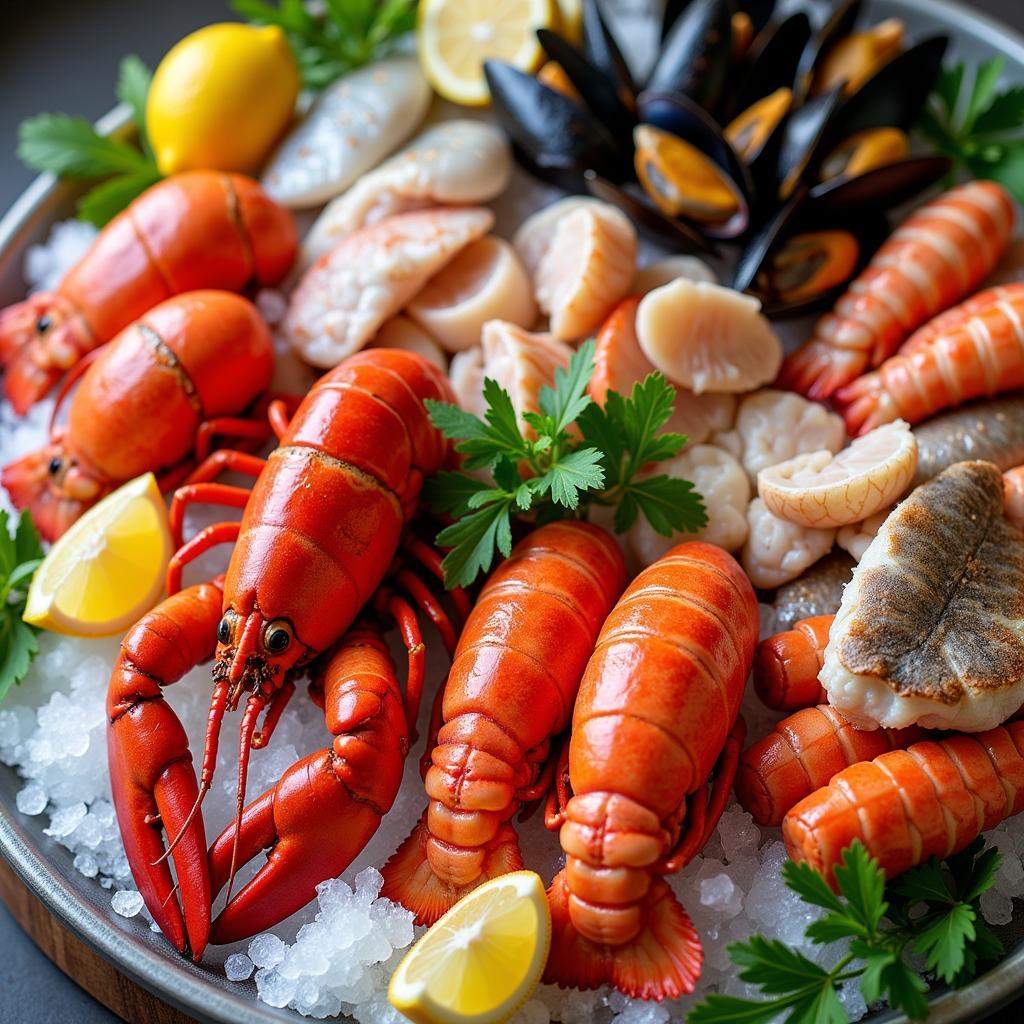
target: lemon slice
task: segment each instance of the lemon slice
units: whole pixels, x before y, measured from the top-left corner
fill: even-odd
[[[558,16],[552,0],[460,0],[425,0],[419,6],[418,45],[422,68],[435,90],[446,99],[466,106],[484,106],[489,100],[489,91],[484,77],[483,62],[489,58],[504,61],[526,72],[533,72],[540,66],[544,55],[535,33],[538,28],[552,28]]]
[[[166,508],[153,473],[146,473],[119,488],[83,515],[53,546],[33,577],[23,618],[26,622],[47,630],[73,636],[104,636],[124,631],[156,603],[164,587],[164,575],[173,547]]]
[[[758,492],[766,507],[775,515],[798,525],[817,528],[840,527],[861,521],[890,506],[901,497],[910,485],[917,466],[917,444],[907,422],[898,420],[871,431],[837,454],[824,450],[803,454],[758,472]]]
[[[417,1024],[496,1024],[509,1018],[530,996],[539,982],[548,955],[552,923],[541,877],[530,871],[517,871],[491,880],[469,893],[427,931],[400,963],[391,980],[388,995],[393,1007]]]

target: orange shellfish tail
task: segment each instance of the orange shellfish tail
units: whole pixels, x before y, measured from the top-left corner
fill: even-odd
[[[939,412],[975,398],[1016,390],[1024,386],[1024,288],[990,289],[940,318],[948,325],[916,342],[908,354],[900,353],[886,360],[879,369],[856,380],[836,393],[835,402],[851,434],[863,433],[901,417],[911,423],[918,423]]]
[[[489,878],[523,867],[517,837],[509,821],[524,801],[537,799],[548,786],[540,781],[551,738],[564,730],[570,719],[579,683],[602,624],[625,583],[625,566],[618,544],[602,529],[582,522],[558,522],[542,527],[526,537],[488,579],[462,633],[443,694],[443,721],[424,782],[430,804],[423,820],[385,866],[383,893],[416,913],[418,923],[433,923],[467,892]]]
[[[784,842],[793,861],[806,861],[834,885],[833,872],[844,849],[857,838],[878,861],[890,879],[934,856],[943,859],[968,846],[978,835],[1024,809],[1024,722],[1015,721],[988,731],[970,735],[953,735],[940,741],[924,741],[845,768],[825,786],[799,802],[787,814],[782,825]]]
[[[1013,200],[1001,186],[991,182],[974,181],[951,190],[917,210],[885,242],[829,313],[819,320],[811,339],[786,359],[778,379],[779,385],[816,399],[826,399],[869,367],[876,367],[893,354],[908,335],[938,313],[972,292],[1001,258],[1012,236],[1015,217]]]
[[[568,859],[548,892],[554,927],[546,981],[589,988],[610,982],[628,995],[654,999],[672,998],[693,990],[703,961],[700,940],[690,920],[660,875],[679,869],[701,845],[716,822],[732,778],[727,757],[708,799],[708,780],[723,751],[738,750],[739,736],[734,728],[758,633],[758,610],[753,590],[739,566],[727,553],[711,545],[697,542],[679,545],[634,580],[607,619],[585,673],[574,713],[568,768],[573,795],[566,805],[559,839]]]
[[[759,644],[755,656],[753,679],[755,689],[762,702],[769,708],[780,710],[793,710],[827,702],[827,695],[817,678],[822,666],[834,615],[821,615],[799,620],[792,629],[769,637]]]

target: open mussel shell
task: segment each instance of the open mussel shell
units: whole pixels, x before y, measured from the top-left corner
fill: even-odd
[[[646,91],[679,94],[692,100],[707,110],[714,110],[722,95],[731,62],[732,51],[731,4],[728,0],[692,0],[675,21],[664,41],[662,49],[646,84]]]
[[[629,216],[642,232],[656,240],[682,250],[714,256],[718,256],[718,250],[712,242],[691,225],[680,220],[666,216],[652,204],[646,196],[634,194],[630,189],[610,181],[590,170],[584,174],[585,185],[590,194],[596,198],[616,206]]]
[[[769,206],[778,200],[786,200],[793,194],[819,152],[830,123],[840,103],[840,88],[827,94],[808,100],[793,110],[786,119],[781,131],[774,177],[776,186],[771,189],[761,188],[760,199]]]
[[[824,212],[850,212],[867,209],[888,209],[901,205],[942,180],[951,172],[952,164],[948,158],[940,156],[920,156],[901,159],[854,176],[833,178],[810,189],[809,198],[815,209]]]
[[[625,103],[614,81],[587,59],[583,53],[562,37],[548,29],[538,29],[536,35],[547,56],[558,64],[588,108],[616,139],[622,140],[627,149],[636,119],[632,109]]]
[[[598,0],[584,0],[582,7],[582,35],[583,51],[589,62],[614,81],[624,102],[628,102],[628,97],[634,97],[637,90],[628,65],[614,36],[610,30],[602,14]]]
[[[861,12],[862,0],[846,0],[839,4],[825,23],[808,43],[799,61],[796,88],[798,100],[803,100],[811,86],[814,70],[819,61],[837,41],[851,32]]]
[[[495,116],[514,144],[515,151],[527,168],[547,180],[569,189],[578,188],[584,170],[591,169],[615,181],[632,175],[628,155],[604,125],[590,112],[564,95],[518,69],[499,61],[486,61],[485,72],[492,99]]]
[[[730,119],[745,112],[756,102],[782,88],[792,88],[800,58],[811,36],[811,26],[806,14],[800,12],[775,25],[768,26],[754,41],[745,74],[738,88],[728,101],[723,101],[723,110],[728,111]]]

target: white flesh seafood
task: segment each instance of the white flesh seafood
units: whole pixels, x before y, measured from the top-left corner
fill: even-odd
[[[448,372],[449,380],[458,403],[461,408],[483,419],[487,406],[483,393],[484,375],[484,357],[482,347],[478,345],[455,354],[450,361]]]
[[[739,458],[755,486],[760,471],[806,452],[821,450],[837,453],[844,447],[847,437],[843,420],[822,405],[791,392],[765,389],[741,398],[733,429],[727,433],[713,434],[711,443],[721,446]]]
[[[836,545],[846,551],[855,561],[860,562],[864,554],[882,526],[892,509],[888,508],[871,516],[860,522],[844,526],[837,531],[836,540]]]
[[[635,271],[637,239],[633,225],[621,212],[607,203],[571,201],[557,203],[528,219],[516,234],[514,245],[531,275],[537,306],[550,317],[550,333],[562,340],[576,340],[596,331],[617,303],[628,294]],[[556,216],[550,212],[560,207]]]
[[[913,492],[888,517],[856,568],[832,627],[820,677],[832,703],[859,728],[901,728],[915,723],[925,728],[981,731],[995,727],[1024,703],[1024,534],[1004,518],[1002,477],[995,465],[986,462],[959,462]]]
[[[749,391],[776,378],[783,356],[781,343],[767,319],[761,314],[759,300],[714,284],[678,278],[651,291],[641,301],[637,315],[637,332],[641,347],[650,360],[669,380],[681,384],[698,394],[706,391],[736,393]]]
[[[272,198],[289,207],[304,208],[319,205],[340,194],[359,177],[375,166],[407,138],[425,115],[432,93],[415,58],[394,56],[349,73],[325,89],[302,121],[286,136],[266,166],[260,183]]]
[[[659,463],[639,476],[665,474],[691,481],[703,498],[708,518],[708,524],[696,533],[675,532],[670,538],[655,532],[645,517],[640,516],[626,535],[628,548],[641,566],[647,566],[663,556],[671,547],[688,540],[702,540],[719,546],[731,552],[738,550],[746,539],[748,530],[746,512],[751,494],[749,482],[741,465],[727,452],[709,445],[695,445],[672,459]]]
[[[435,337],[448,352],[458,352],[480,342],[483,324],[489,320],[504,320],[528,329],[537,321],[537,311],[529,279],[512,246],[502,239],[489,235],[471,243],[426,284],[408,305],[406,313]]]
[[[380,348],[395,348],[418,353],[443,370],[447,370],[447,358],[444,351],[435,338],[405,315],[399,314],[385,323],[367,347]]]
[[[470,243],[485,234],[493,224],[493,215],[488,209],[468,207],[439,209],[401,214],[367,226],[345,240],[306,271],[293,293],[282,326],[284,335],[302,358],[316,366],[331,367],[367,344],[385,322],[404,307],[438,271]]]
[[[799,525],[822,528],[846,526],[860,521],[890,506],[904,494],[913,478],[917,463],[916,441],[906,421],[898,420],[878,428],[859,438],[837,454],[824,450],[806,453],[763,470],[758,475],[758,494],[772,513]]]
[[[823,557],[831,550],[835,536],[835,529],[817,529],[797,525],[772,514],[760,498],[754,498],[747,509],[748,536],[742,552],[742,565],[755,587],[766,589],[774,588],[797,578],[803,571]]]
[[[330,202],[316,220],[302,244],[301,260],[307,265],[360,227],[396,213],[440,205],[483,204],[499,196],[508,185],[512,164],[508,143],[498,129],[481,121],[461,119],[449,121],[427,128],[404,149],[357,180],[347,191]]]
[[[718,284],[718,277],[708,264],[696,257],[681,255],[670,256],[638,269],[634,277],[631,289],[632,294],[643,294],[679,278],[683,278],[696,282],[702,281],[713,284]]]

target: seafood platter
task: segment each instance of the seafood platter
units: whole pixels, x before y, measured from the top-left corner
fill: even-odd
[[[944,0],[818,3],[391,0],[386,3],[235,0],[234,17],[178,41],[153,72],[130,55],[120,63],[117,109],[98,125],[45,113],[21,125],[19,156],[44,174],[0,223],[0,852],[51,910],[127,975],[198,1020],[658,1024],[739,1021],[976,1020],[1021,993],[1024,938],[1024,40]]]

